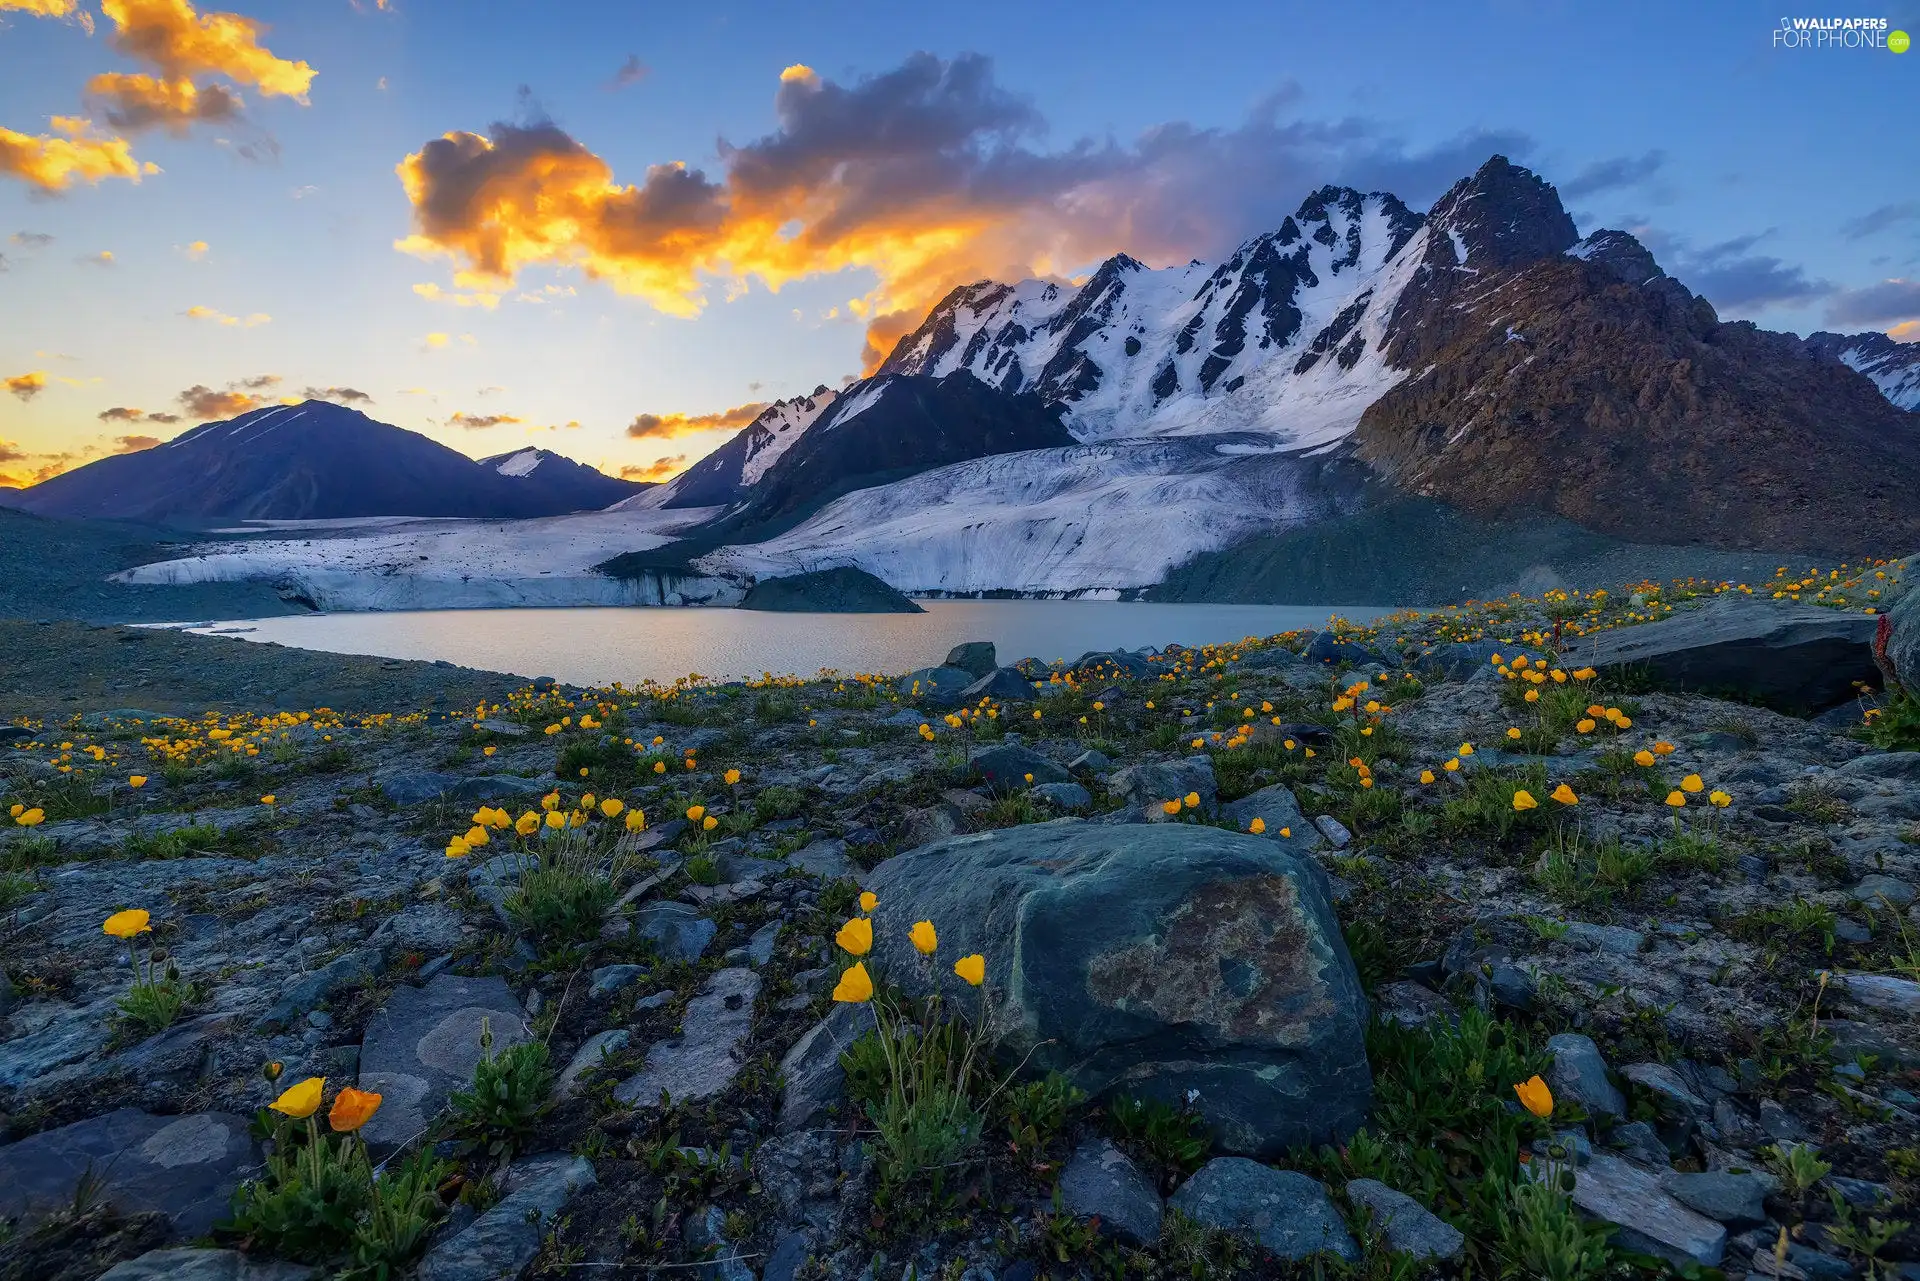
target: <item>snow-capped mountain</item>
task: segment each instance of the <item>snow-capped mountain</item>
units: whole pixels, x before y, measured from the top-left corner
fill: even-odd
[[[1889,401],[1905,409],[1920,412],[1920,342],[1897,342],[1883,333],[1869,332],[1846,335],[1817,331],[1806,340],[1810,349],[1838,360],[1867,377]]]
[[[664,486],[657,502],[659,506],[676,508],[732,505],[741,499],[834,402],[837,394],[822,384],[808,395],[781,400],[767,406],[752,423]]]
[[[545,449],[530,446],[480,460],[480,465],[519,482],[526,488],[540,492],[556,511],[598,510],[615,504],[649,488],[650,484],[611,477],[590,466]]]

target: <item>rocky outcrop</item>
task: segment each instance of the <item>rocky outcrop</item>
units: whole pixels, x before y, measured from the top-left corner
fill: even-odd
[[[843,613],[923,613],[921,607],[877,577],[857,568],[847,566],[775,578],[760,579],[748,590],[738,608],[776,612]]]

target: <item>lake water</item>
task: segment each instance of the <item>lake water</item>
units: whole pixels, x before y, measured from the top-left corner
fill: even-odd
[[[1089,650],[1218,643],[1324,625],[1333,614],[1362,623],[1388,610],[1350,607],[1127,603],[1106,601],[993,600],[923,602],[925,614],[791,614],[716,608],[622,608],[514,609],[322,614],[212,624],[197,631],[232,630],[243,638],[323,651],[430,660],[584,685],[670,681],[692,672],[723,680],[757,677],[762,673],[810,676],[822,668],[892,675],[939,663],[952,646],[967,640],[993,640],[1003,663],[1024,657],[1072,659]]]

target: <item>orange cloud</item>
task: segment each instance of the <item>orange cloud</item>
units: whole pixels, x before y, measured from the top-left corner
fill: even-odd
[[[15,443],[0,439],[0,463],[24,460],[27,456]]]
[[[687,456],[682,454],[657,459],[646,465],[623,465],[618,473],[622,479],[645,482],[659,482],[668,479],[682,469]]]
[[[89,120],[75,117],[53,117],[54,135],[28,135],[0,126],[0,172],[19,177],[46,192],[64,191],[75,179],[93,185],[106,178],[119,177],[138,183],[143,175],[160,172],[157,164],[137,162],[126,139],[92,134]]]
[[[187,0],[102,0],[101,11],[116,27],[112,42],[122,53],[160,69],[168,81],[179,82],[198,74],[218,74],[270,96],[288,97],[304,103],[316,71],[306,62],[280,59],[258,42],[265,27],[256,21],[234,13],[197,13]]]
[[[265,374],[229,383],[224,391],[197,384],[180,393],[176,398],[188,418],[198,422],[234,417],[274,402],[274,397],[260,394],[277,385],[281,380],[278,375]]]
[[[718,429],[736,429],[753,422],[766,407],[766,402],[749,402],[720,412],[696,415],[644,413],[636,416],[626,429],[626,436],[641,439],[668,439]]]
[[[78,0],[0,0],[0,12],[15,11],[43,17],[71,19],[86,30],[88,34],[92,34],[94,26],[91,14],[81,7]]]
[[[163,443],[159,437],[143,435],[124,435],[115,438],[114,454],[127,454],[141,452],[158,446]]]
[[[413,284],[412,291],[418,295],[431,301],[445,301],[460,307],[478,307],[488,310],[497,309],[502,296],[497,293],[478,291],[471,293],[464,293],[443,290],[438,284],[431,282]]]
[[[45,388],[47,381],[46,373],[39,371],[33,371],[5,378],[2,384],[5,390],[23,401],[29,401]]]
[[[147,422],[172,425],[181,421],[179,415],[163,412],[149,412],[133,407],[112,407],[95,415],[99,421],[111,423],[132,423]]]
[[[457,410],[447,421],[447,425],[472,430],[481,430],[497,426],[523,423],[523,419],[510,415],[470,415]]]
[[[242,105],[239,94],[218,85],[198,86],[189,78],[165,79],[142,74],[106,73],[93,77],[85,87],[90,103],[100,108],[109,123],[118,129],[131,130],[160,126],[180,135],[194,122],[227,121],[239,117]]]
[[[253,313],[243,318],[222,313],[216,309],[200,305],[195,305],[188,308],[184,314],[190,318],[206,320],[228,327],[238,326],[251,328],[271,322],[271,316],[265,313]]]
[[[1887,331],[1888,336],[1898,342],[1915,342],[1920,341],[1920,320],[1910,320],[1899,323]]]

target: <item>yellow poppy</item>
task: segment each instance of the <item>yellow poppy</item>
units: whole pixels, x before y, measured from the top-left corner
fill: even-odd
[[[1264,819],[1256,816],[1249,822],[1249,831],[1254,834],[1263,834],[1265,830],[1265,826]]]
[[[937,949],[937,932],[930,921],[922,920],[912,926],[909,936],[914,948],[924,955],[931,955]]]
[[[864,956],[870,952],[873,939],[873,929],[871,920],[864,917],[856,917],[847,921],[836,934],[835,941],[842,949],[855,956]]]
[[[844,972],[832,993],[832,1000],[841,1003],[863,1003],[871,999],[874,991],[872,980],[862,963],[857,963]]]
[[[326,1078],[311,1077],[288,1088],[269,1107],[295,1120],[307,1119],[317,1111],[322,1101]]]
[[[112,914],[103,923],[103,931],[108,935],[117,939],[126,940],[136,935],[150,930],[150,913],[143,909],[129,909]]]
[[[877,907],[878,900],[876,895],[870,891],[863,891],[859,898],[859,905],[862,911],[871,912]]]
[[[350,1132],[358,1130],[377,1112],[384,1098],[381,1094],[348,1087],[341,1090],[329,1111],[328,1118],[330,1127],[336,1132]]]
[[[1563,782],[1557,786],[1550,795],[1551,799],[1563,805],[1572,805],[1577,803],[1578,798],[1569,785]]]
[[[955,974],[972,986],[979,986],[983,983],[985,975],[985,966],[984,957],[979,954],[972,954],[957,961],[953,967]]]
[[[1527,790],[1517,790],[1512,799],[1512,807],[1517,813],[1537,808],[1538,803]]]
[[[1551,1089],[1541,1077],[1535,1075],[1525,1082],[1517,1084],[1513,1087],[1522,1105],[1535,1117],[1545,1119],[1551,1116],[1554,1106]]]

